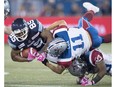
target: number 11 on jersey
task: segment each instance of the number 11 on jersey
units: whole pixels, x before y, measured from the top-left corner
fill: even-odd
[[[81,42],[81,43],[74,46],[73,47],[74,51],[75,50],[78,48],[82,48],[83,49],[84,48],[84,44],[82,35],[80,33],[79,36],[71,38],[71,40],[74,44],[76,42],[74,41],[80,40]]]

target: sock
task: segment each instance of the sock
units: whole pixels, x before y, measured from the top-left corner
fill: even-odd
[[[93,19],[94,13],[91,9],[90,11],[86,12],[83,17],[87,18],[89,22]]]

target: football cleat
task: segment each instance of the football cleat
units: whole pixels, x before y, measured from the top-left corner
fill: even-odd
[[[92,10],[94,13],[100,12],[99,11],[99,7],[98,7],[94,5],[89,2],[84,2],[83,4],[83,8],[84,6],[87,10],[88,11]]]

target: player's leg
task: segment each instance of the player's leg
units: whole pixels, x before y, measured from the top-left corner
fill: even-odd
[[[88,2],[84,2],[83,4],[83,8],[84,6],[87,10],[87,12],[80,18],[78,23],[78,27],[83,27],[84,29],[89,28],[87,27],[91,25],[90,21],[92,20],[95,13],[99,12],[99,8],[96,6],[95,6],[92,4]]]
[[[95,6],[92,4],[88,2],[84,2],[83,4],[83,8],[84,6],[87,10],[87,11],[83,16],[83,18],[89,21],[90,22],[92,20],[95,13],[99,12],[99,8],[96,6]],[[111,34],[107,34],[109,35],[102,36],[103,41],[101,42],[105,43],[108,43],[112,41],[111,38],[112,37]],[[86,25],[87,27],[87,24],[85,23],[83,23],[85,28]]]
[[[84,16],[87,20],[88,18],[88,21],[91,21],[92,20],[95,13],[99,12],[99,8],[96,6],[88,2],[84,2],[83,4],[83,8],[84,6],[87,10],[88,11],[84,14],[83,18]]]
[[[91,37],[92,43],[92,48],[91,46],[92,49],[96,48],[100,46],[103,40],[103,38],[98,35],[98,32],[96,28],[95,30],[95,27],[89,22],[92,20],[95,13],[99,12],[99,8],[95,6],[88,2],[84,2],[86,3],[83,3],[83,5],[87,10],[88,12],[85,13],[83,17],[80,18],[78,24],[78,28],[84,27],[83,28],[88,31]]]
[[[99,35],[97,30],[87,19],[82,17],[79,21],[78,24],[78,28],[82,29],[80,28],[82,28],[86,30],[90,35],[92,41],[92,45],[91,49],[93,49],[99,47],[103,42],[103,38],[100,36]]]
[[[93,49],[99,47],[103,42],[103,38],[100,36],[99,35],[97,29],[95,29],[95,27],[85,18],[83,17],[79,20],[78,24],[78,28],[82,29],[80,28],[82,28],[86,30],[90,35],[92,41],[92,45],[91,49]]]
[[[94,16],[94,13],[92,10],[88,11],[82,16],[90,22],[93,18]]]

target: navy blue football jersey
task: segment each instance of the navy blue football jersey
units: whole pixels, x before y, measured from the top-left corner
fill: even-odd
[[[28,22],[27,22],[29,30],[28,32],[28,36],[27,39],[21,42],[19,42],[13,33],[10,34],[8,38],[8,42],[12,49],[17,50],[22,50],[26,48],[32,47],[36,49],[38,51],[40,51],[43,46],[44,46],[45,42],[45,41],[40,35],[40,34],[43,30],[43,25],[42,25],[40,21],[39,23],[39,21],[35,19],[36,20],[31,20]]]

